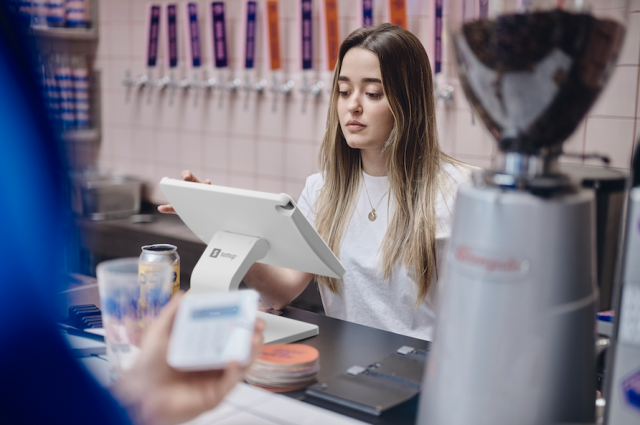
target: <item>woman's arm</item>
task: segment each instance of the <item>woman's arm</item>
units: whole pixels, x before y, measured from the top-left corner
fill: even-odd
[[[251,287],[260,293],[262,302],[275,309],[280,310],[286,306],[303,292],[313,277],[312,274],[285,268],[259,263],[254,263],[245,276],[243,280]]]

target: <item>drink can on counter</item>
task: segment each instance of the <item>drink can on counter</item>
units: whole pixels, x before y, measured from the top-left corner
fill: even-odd
[[[177,252],[177,247],[169,244],[155,244],[142,247],[142,252],[139,258],[138,275],[140,290],[140,295],[137,306],[137,314],[139,320],[144,321],[144,317],[154,317],[159,311],[180,288],[180,258]]]

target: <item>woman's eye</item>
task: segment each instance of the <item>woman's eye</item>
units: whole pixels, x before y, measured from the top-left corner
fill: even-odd
[[[367,97],[368,96],[373,99],[379,99],[383,96],[382,95],[381,93],[367,93]]]
[[[339,89],[338,93],[340,96],[345,97],[350,93],[347,91],[340,91]]]

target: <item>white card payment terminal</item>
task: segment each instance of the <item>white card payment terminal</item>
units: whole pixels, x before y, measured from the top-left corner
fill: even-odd
[[[207,370],[224,368],[228,363],[235,361],[242,365],[248,365],[258,306],[258,293],[252,289],[226,293],[220,292],[194,295],[190,294],[185,295],[176,315],[169,343],[167,358],[168,364],[175,369],[185,371]]]

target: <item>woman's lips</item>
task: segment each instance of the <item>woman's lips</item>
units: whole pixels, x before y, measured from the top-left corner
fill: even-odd
[[[362,130],[367,127],[365,125],[355,120],[350,120],[346,123],[346,127],[350,132],[354,132]]]

